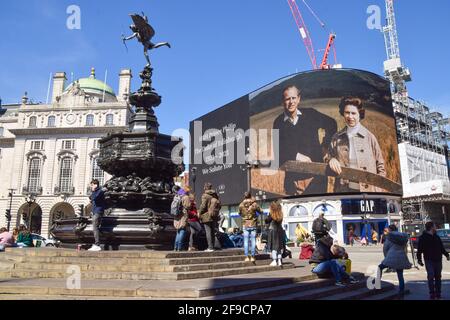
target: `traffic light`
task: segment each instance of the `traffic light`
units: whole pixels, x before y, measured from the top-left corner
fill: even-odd
[[[80,204],[79,207],[79,214],[80,216],[84,216],[84,204]]]
[[[7,221],[10,221],[11,219],[11,211],[10,209],[6,209],[5,218],[6,216]]]

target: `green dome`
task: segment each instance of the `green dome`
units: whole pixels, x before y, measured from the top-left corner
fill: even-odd
[[[102,81],[96,79],[95,76],[95,71],[93,68],[91,71],[91,76],[87,78],[81,78],[74,82],[69,85],[65,90],[66,91],[70,90],[74,84],[78,81],[80,88],[87,92],[93,92],[101,94],[103,94],[103,91],[112,95],[115,96],[113,89]]]

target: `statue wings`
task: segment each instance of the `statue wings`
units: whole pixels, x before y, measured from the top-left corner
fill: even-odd
[[[151,25],[141,16],[137,14],[130,14],[131,17],[136,27],[137,28],[143,42],[146,42],[151,40],[155,34],[155,31]]]

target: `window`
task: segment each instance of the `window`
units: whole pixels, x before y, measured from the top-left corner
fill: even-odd
[[[75,149],[75,140],[63,140],[62,143],[62,149],[67,150],[71,150]]]
[[[41,168],[41,160],[38,158],[32,158],[30,161],[29,165],[28,184],[28,192],[33,193],[38,193],[40,188]]]
[[[109,114],[107,115],[106,116],[106,125],[113,125],[114,123],[114,116],[113,114]]]
[[[92,170],[91,174],[92,176],[92,180],[96,178],[99,182],[101,187],[103,185],[104,181],[104,174],[103,170],[99,167],[97,162],[97,158],[94,158],[92,162]]]
[[[93,149],[99,149],[99,140],[94,140]]]
[[[306,217],[308,216],[308,212],[307,209],[303,206],[299,205],[292,208],[289,213],[289,217]]]
[[[2,127],[0,127],[0,137],[3,137],[4,133],[4,128]]]
[[[73,159],[66,157],[61,160],[60,169],[59,187],[59,191],[63,193],[71,193],[72,189],[73,164]]]
[[[48,119],[48,127],[55,127],[55,124],[56,120],[55,116],[49,116]]]
[[[94,115],[90,114],[88,116],[87,114],[86,121],[86,126],[94,126]]]
[[[32,128],[37,126],[37,120],[36,116],[32,116],[31,118],[30,116],[29,123],[29,127],[33,127]]]
[[[32,141],[31,144],[31,150],[43,150],[44,148],[44,141]]]

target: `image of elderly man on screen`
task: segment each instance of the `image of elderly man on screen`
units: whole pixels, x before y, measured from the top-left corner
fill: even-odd
[[[296,160],[300,162],[309,163],[313,162],[324,163],[324,158],[327,148],[330,144],[332,136],[336,133],[337,129],[336,121],[312,108],[299,108],[302,98],[301,91],[298,87],[291,85],[283,89],[283,100],[284,112],[275,119],[273,128],[279,130],[279,162],[281,166],[288,161]],[[286,172],[284,184],[286,195],[318,194],[323,194],[327,192],[327,177],[308,174],[303,174],[292,172]]]

